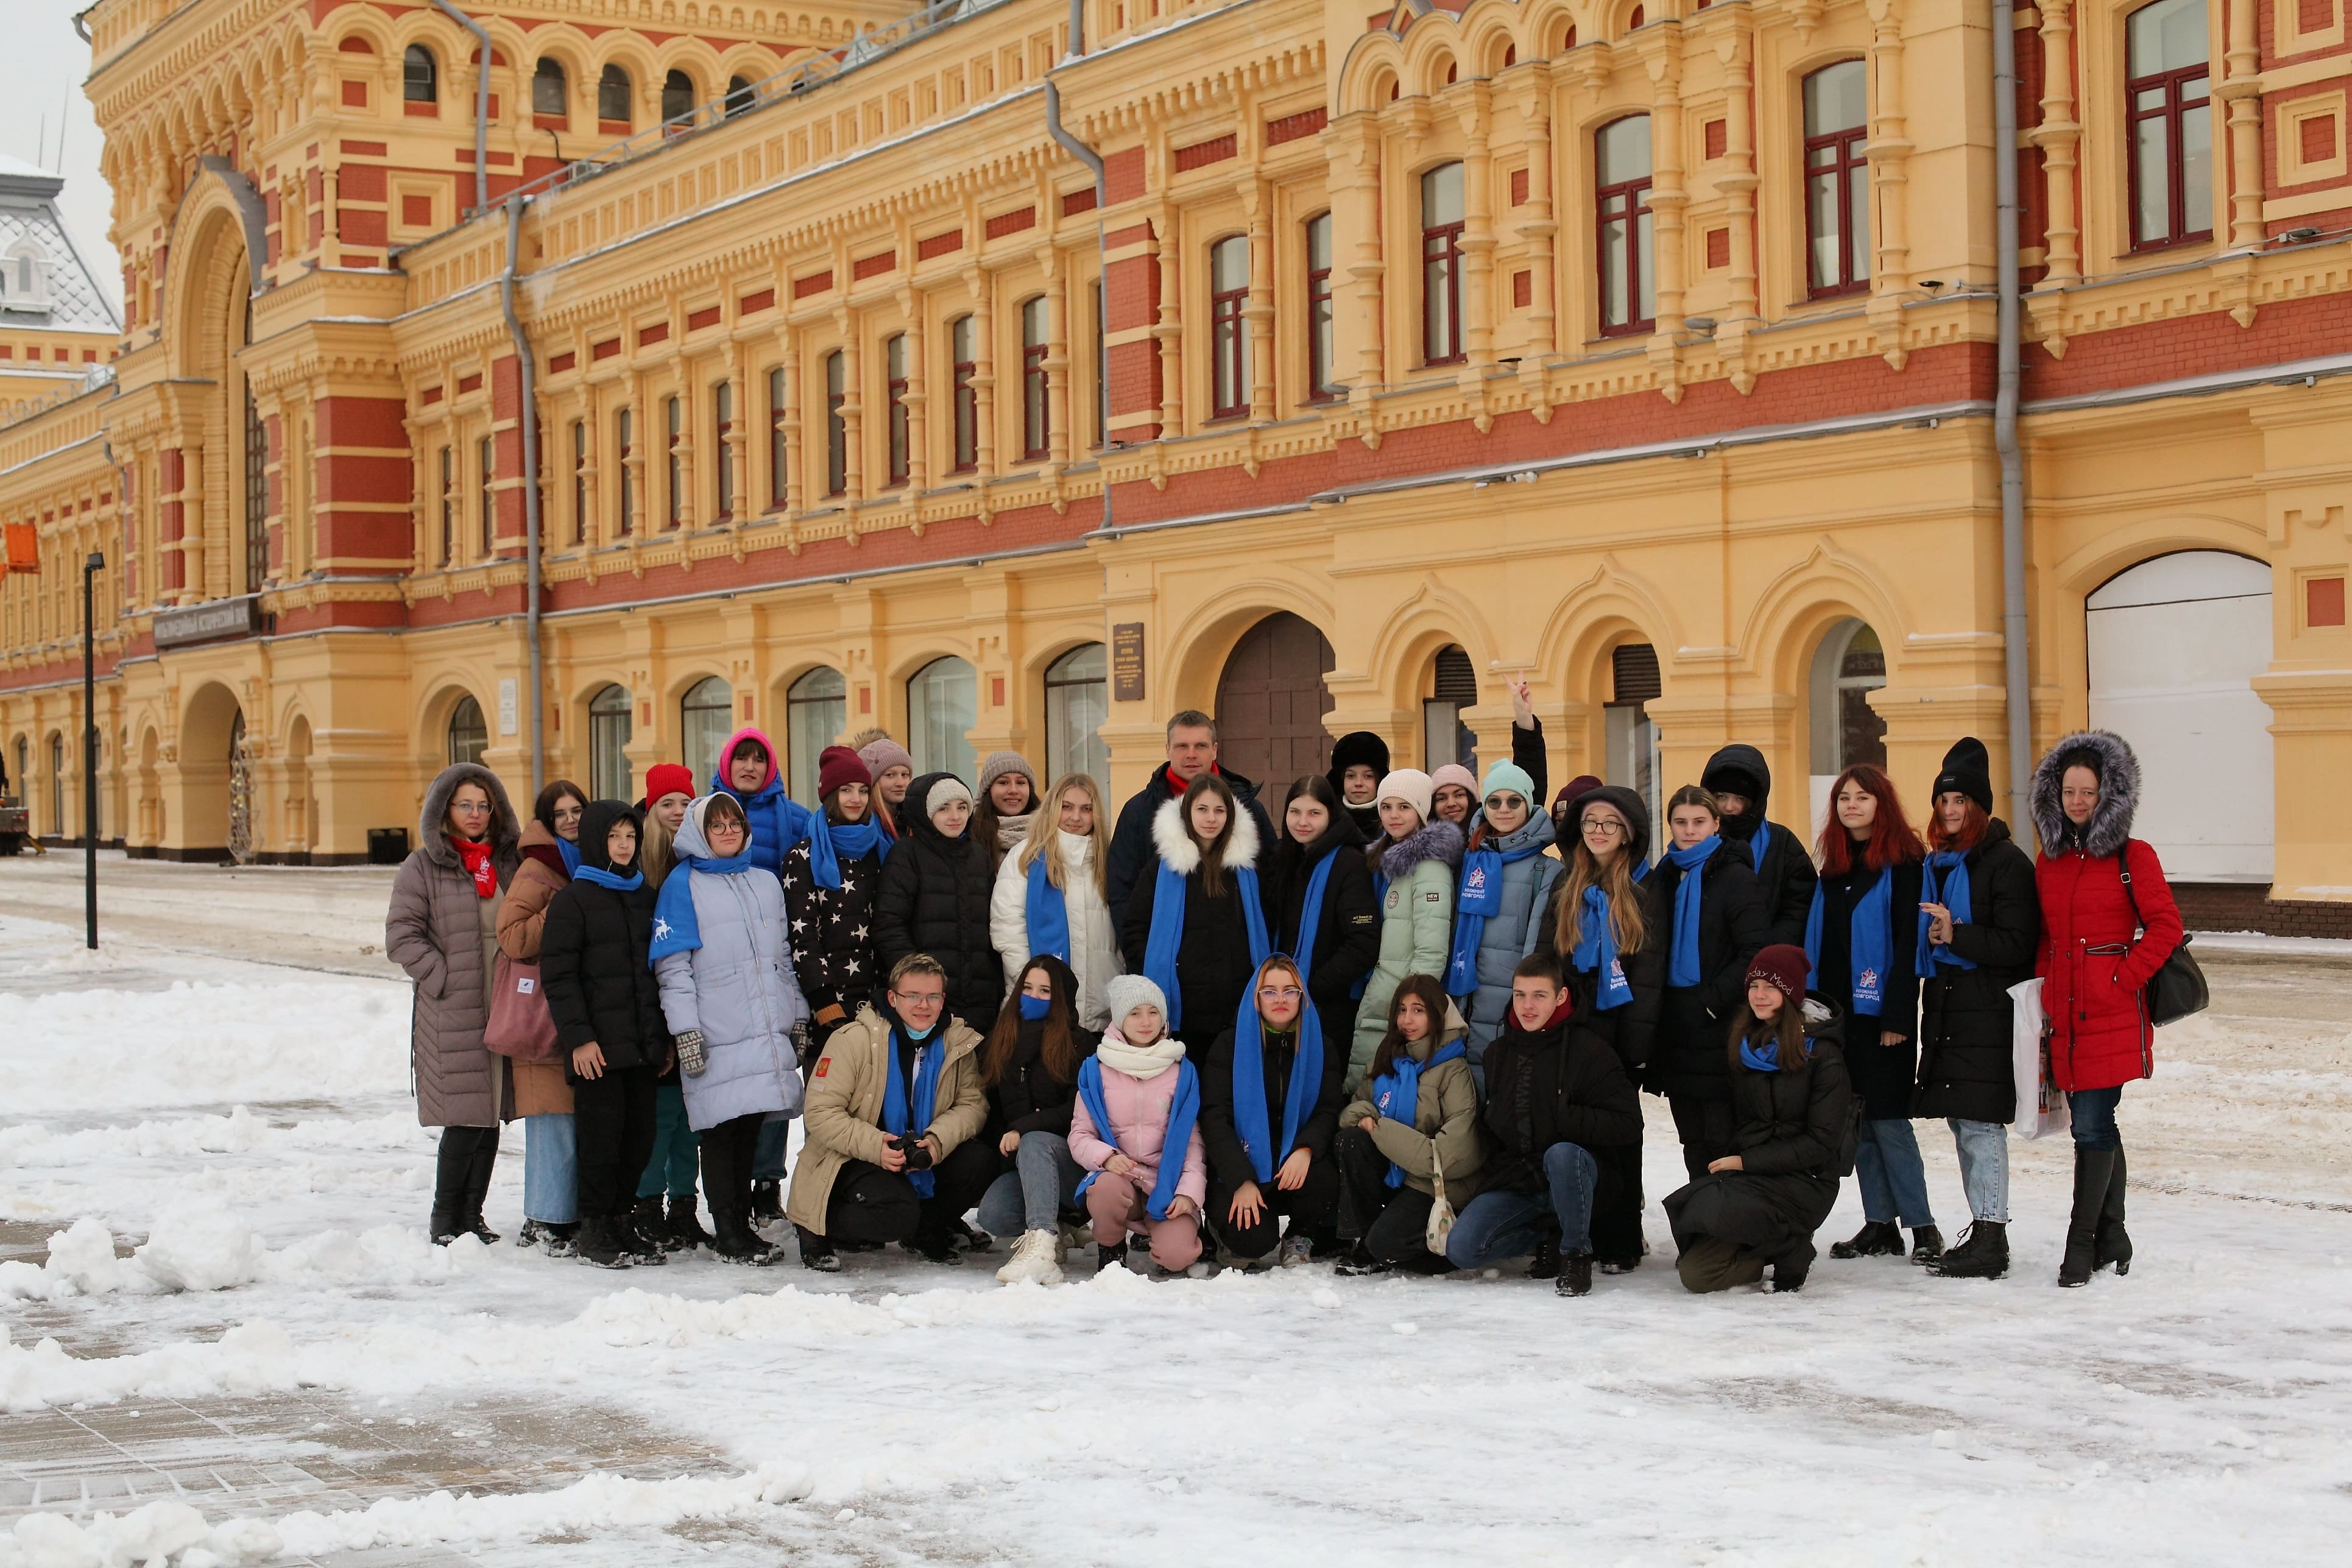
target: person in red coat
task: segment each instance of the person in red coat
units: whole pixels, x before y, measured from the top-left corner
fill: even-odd
[[[2153,1074],[2153,1031],[2145,990],[2183,939],[2183,925],[2154,848],[2129,837],[2141,779],[2137,758],[2121,736],[2090,730],[2063,738],[2037,766],[2029,802],[2042,848],[2035,873],[2043,933],[2037,964],[2050,1030],[2049,1055],[2053,1082],[2068,1094],[2075,1161],[2073,1207],[2058,1283],[2075,1288],[2108,1264],[2126,1273],[2133,1252],[2125,1226],[2126,1160],[2115,1116],[2124,1084]]]

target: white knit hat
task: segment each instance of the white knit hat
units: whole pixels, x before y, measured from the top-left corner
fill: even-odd
[[[924,803],[924,813],[927,817],[935,815],[947,805],[959,800],[969,805],[972,801],[971,790],[959,778],[951,774],[935,781],[929,789]]]
[[[1150,1005],[1159,1009],[1164,1020],[1168,1011],[1165,994],[1155,982],[1141,974],[1129,973],[1114,977],[1106,984],[1105,994],[1112,1027],[1117,1028],[1122,1024],[1129,1013],[1138,1006]]]
[[[1381,782],[1376,797],[1377,801],[1397,799],[1413,805],[1425,824],[1431,816],[1434,783],[1428,773],[1417,769],[1401,769],[1391,772]]]

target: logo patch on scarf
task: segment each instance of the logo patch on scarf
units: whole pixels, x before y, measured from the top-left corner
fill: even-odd
[[[1862,971],[1855,981],[1855,989],[1858,994],[1875,995],[1879,989],[1879,978],[1876,969],[1865,966]]]
[[[653,939],[657,942],[667,939],[671,932],[671,928],[667,921],[657,917],[653,929]]]
[[[1484,894],[1486,881],[1486,871],[1482,866],[1471,869],[1467,874],[1465,880],[1465,894],[1473,895]]]

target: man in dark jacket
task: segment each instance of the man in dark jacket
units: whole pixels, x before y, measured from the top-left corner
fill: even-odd
[[[1744,851],[1764,893],[1770,944],[1802,945],[1817,875],[1805,836],[1766,819],[1771,781],[1769,768],[1759,750],[1740,742],[1721,747],[1709,760],[1702,774],[1701,785],[1716,796],[1722,812],[1721,835]]]
[[[1215,721],[1197,710],[1185,710],[1170,720],[1167,726],[1167,764],[1154,772],[1145,788],[1125,803],[1115,827],[1107,864],[1105,896],[1115,930],[1120,928],[1128,897],[1154,858],[1150,824],[1160,804],[1181,794],[1192,780],[1207,772],[1218,772],[1258,825],[1261,844],[1274,843],[1274,828],[1258,799],[1258,784],[1218,766],[1218,742]]]
[[[1588,1032],[1571,1027],[1572,1000],[1556,958],[1531,954],[1515,968],[1509,1026],[1490,1043],[1486,1055],[1485,1130],[1496,1149],[1482,1175],[1482,1191],[1464,1208],[1449,1238],[1448,1258],[1457,1268],[1471,1268],[1534,1249],[1531,1278],[1557,1277],[1559,1294],[1581,1296],[1591,1290],[1593,1261],[1590,1226],[1597,1189],[1618,1179],[1611,1152],[1639,1147],[1643,1119],[1636,1091],[1614,1052]]]
[[[1222,1032],[1200,1065],[1201,1110],[1198,1122],[1209,1166],[1207,1217],[1227,1251],[1242,1262],[1265,1258],[1281,1240],[1283,1263],[1306,1263],[1316,1252],[1334,1249],[1341,1178],[1330,1149],[1345,1095],[1347,1051],[1324,1048],[1314,1104],[1302,1110],[1289,1149],[1274,1151],[1272,1185],[1262,1185],[1236,1117],[1234,1079],[1235,1029]],[[1254,982],[1256,994],[1243,1004],[1257,1010],[1266,1127],[1276,1142],[1280,1142],[1305,1007],[1303,982],[1287,960],[1276,957],[1258,968]],[[1292,1222],[1288,1237],[1279,1235],[1278,1216],[1287,1215]]]

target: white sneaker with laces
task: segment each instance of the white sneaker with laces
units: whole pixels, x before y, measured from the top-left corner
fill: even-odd
[[[1063,1277],[1056,1233],[1049,1230],[1025,1231],[1016,1243],[1010,1258],[996,1273],[999,1282],[1009,1284],[1024,1281],[1045,1284],[1062,1282]]]

